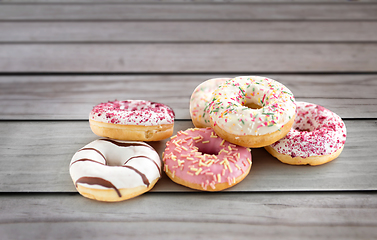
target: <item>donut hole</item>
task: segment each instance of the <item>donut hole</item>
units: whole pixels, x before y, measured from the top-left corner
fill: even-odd
[[[218,155],[219,151],[220,151],[220,147],[218,145],[217,147],[203,144],[197,144],[196,147],[197,147],[199,152],[201,152],[204,156],[204,154],[213,155]]]
[[[293,126],[293,130],[294,129],[300,132],[312,132],[316,130],[313,126],[309,126],[306,124],[297,124]]]
[[[317,123],[313,120],[308,118],[309,117],[303,116],[304,117],[296,116],[297,119],[293,125],[292,128],[300,132],[312,132],[318,129],[319,127]]]
[[[296,128],[294,129],[300,132],[311,132],[311,130],[309,129],[304,129]]]
[[[253,102],[248,102],[250,103],[245,103],[243,106],[247,107],[251,109],[260,109],[264,107],[258,104]]]

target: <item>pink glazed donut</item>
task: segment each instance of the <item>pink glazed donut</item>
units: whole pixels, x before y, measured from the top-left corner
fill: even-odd
[[[289,132],[285,137],[265,148],[270,153],[284,163],[295,165],[320,165],[328,162],[338,157],[343,150],[346,139],[346,127],[340,116],[321,106],[305,102],[296,102],[297,108],[297,115],[291,130]]]
[[[125,101],[110,101],[106,103],[102,103],[94,107],[90,113],[89,118],[90,126],[93,132],[97,135],[114,139],[121,140],[148,141],[157,141],[165,139],[169,137],[173,134],[174,122],[174,111],[166,105],[159,103],[142,100],[129,100]]]
[[[163,158],[164,164],[164,171],[172,180],[177,183],[193,189],[208,191],[219,191],[233,186],[244,179],[249,172],[252,164],[251,159],[252,159],[250,149],[232,144],[222,139],[210,128],[192,128],[185,131],[180,131],[167,142]]]

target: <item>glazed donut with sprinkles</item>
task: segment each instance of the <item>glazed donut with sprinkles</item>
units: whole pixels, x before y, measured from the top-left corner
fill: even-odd
[[[250,149],[232,144],[219,137],[211,128],[191,128],[184,131],[180,131],[167,142],[163,158],[164,164],[164,171],[171,180],[177,183],[190,188],[205,191],[219,191],[233,186],[243,180],[249,172],[252,164],[252,158]]]
[[[121,140],[150,141],[157,141],[165,139],[169,137],[173,134],[175,112],[169,107],[163,104],[159,103],[141,100],[128,100],[126,101],[110,101],[106,103],[102,103],[94,107],[90,113],[89,118],[90,126],[93,132],[98,135],[104,137]]]
[[[320,165],[331,161],[339,156],[343,149],[346,139],[346,127],[343,121],[338,115],[323,107],[315,104],[304,102],[297,102],[297,115],[295,121],[291,130],[285,137],[265,148],[269,152],[278,159],[285,163],[295,165]]]
[[[205,81],[198,85],[193,92],[190,99],[190,115],[193,123],[195,127],[200,128],[211,127],[209,115],[209,104],[212,98],[212,94],[214,90],[227,80],[231,78],[214,78]]]
[[[227,81],[214,91],[212,95],[212,100],[210,104],[210,118],[211,126],[219,136],[232,143],[246,147],[250,147],[255,148],[270,145],[285,136],[289,131],[294,121],[296,108],[295,100],[293,95],[289,89],[282,84],[274,80],[268,78],[256,76],[240,76]]]

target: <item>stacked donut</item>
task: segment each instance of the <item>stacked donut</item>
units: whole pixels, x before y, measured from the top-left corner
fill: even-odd
[[[161,160],[158,153],[149,145],[142,141],[158,141],[169,137],[173,134],[174,120],[174,113],[172,109],[164,104],[141,100],[129,100],[127,101],[115,101],[99,104],[92,109],[89,116],[90,126],[93,132],[103,138],[94,141],[88,144],[77,151],[72,158],[69,169],[71,177],[75,186],[79,193],[85,197],[101,201],[113,202],[120,201],[134,197],[150,190],[161,177]]]
[[[190,100],[190,112],[193,123],[198,127],[211,127],[217,135],[233,144],[252,148],[263,147],[276,158],[285,163],[295,165],[321,165],[338,157],[342,151],[346,140],[346,128],[344,123],[338,115],[318,105],[304,102],[296,102],[291,91],[282,84],[274,80],[258,76],[242,76],[231,79],[210,79],[200,84],[194,91]]]

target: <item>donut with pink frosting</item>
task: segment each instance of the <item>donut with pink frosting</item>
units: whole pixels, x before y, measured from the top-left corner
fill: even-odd
[[[174,111],[166,105],[159,103],[142,100],[135,100],[119,101],[110,101],[106,103],[102,103],[94,107],[90,113],[89,117],[90,127],[94,133],[100,136],[120,140],[149,141],[157,141],[168,138],[173,134],[174,120]]]
[[[179,131],[177,135],[173,136],[166,144],[166,148],[163,156],[164,170],[171,180],[177,183],[193,189],[208,191],[219,191],[233,186],[243,180],[250,171],[252,163],[252,156],[249,148],[238,146],[230,143],[221,138],[210,128],[191,128],[184,131]]]
[[[297,107],[295,120],[291,129],[285,137],[274,143],[264,148],[281,161],[288,164],[297,165],[320,165],[328,162],[338,157],[343,150],[346,139],[346,127],[343,121],[338,115],[323,107],[315,104],[304,102],[296,102]]]

